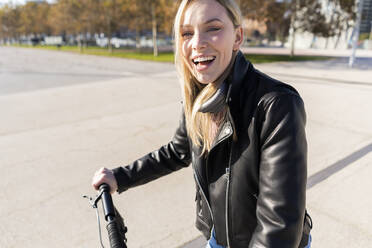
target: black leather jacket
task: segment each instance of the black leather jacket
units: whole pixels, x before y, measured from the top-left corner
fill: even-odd
[[[171,142],[127,166],[114,169],[114,174],[117,180],[119,193],[135,186],[140,185],[192,164],[196,185],[196,226],[208,240],[213,226],[214,226],[217,242],[222,245],[233,248],[248,247],[293,248],[304,247],[308,237],[308,232],[303,234],[305,215],[305,203],[307,172],[307,144],[305,134],[305,126],[306,118],[302,99],[294,88],[269,77],[257,70],[239,52],[230,76],[231,89],[228,100],[230,111],[228,121],[223,124],[211,149],[207,156],[200,156],[201,148],[193,145],[187,135],[184,114],[182,114],[179,126]],[[233,140],[233,132],[236,132],[237,140]]]

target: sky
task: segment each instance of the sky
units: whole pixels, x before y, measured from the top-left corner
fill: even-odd
[[[11,2],[19,4],[24,4],[25,2],[25,0],[11,0],[13,1],[5,0],[0,0],[0,4],[5,4]]]
[[[0,0],[0,5],[6,4],[7,3],[12,2],[16,4],[23,4],[27,1],[25,0]],[[48,2],[53,2],[53,0],[48,0]]]

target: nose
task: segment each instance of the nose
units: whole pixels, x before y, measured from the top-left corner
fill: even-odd
[[[192,49],[195,50],[201,50],[207,47],[207,41],[205,35],[204,35],[200,32],[195,32],[192,38]]]

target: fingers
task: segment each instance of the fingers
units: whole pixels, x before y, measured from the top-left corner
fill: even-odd
[[[110,187],[111,194],[115,192],[117,189],[117,183],[114,175],[113,174],[112,170],[103,167],[98,170],[95,173],[92,180],[92,185],[95,190],[98,190],[100,185],[104,183],[108,184]]]

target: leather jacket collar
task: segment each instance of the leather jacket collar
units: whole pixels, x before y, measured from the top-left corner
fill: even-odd
[[[233,119],[235,120],[237,119],[237,115],[239,112],[240,107],[241,109],[241,99],[240,95],[242,87],[241,87],[244,82],[244,79],[247,74],[248,70],[253,70],[253,66],[250,62],[246,60],[244,54],[240,51],[239,51],[236,57],[232,72],[228,78],[228,82],[231,84],[231,88],[228,93],[228,97],[227,101],[230,108]]]

